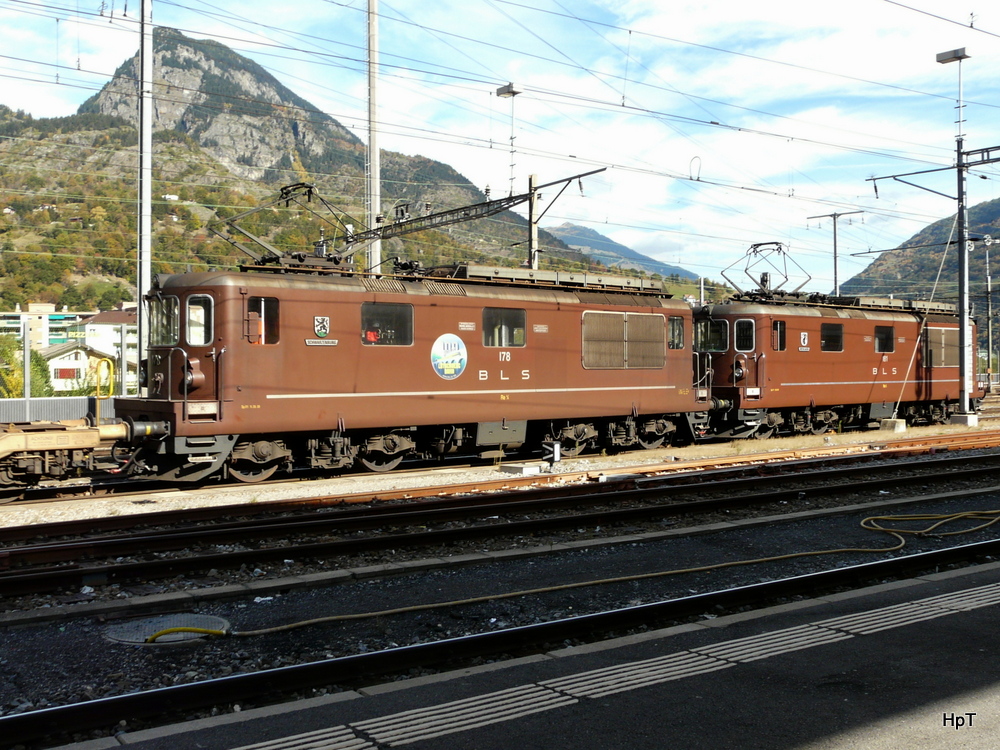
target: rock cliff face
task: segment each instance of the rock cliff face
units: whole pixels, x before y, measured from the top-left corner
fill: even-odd
[[[176,130],[191,136],[213,157],[243,179],[289,184],[304,178],[306,173],[330,174],[345,170],[356,175],[364,173],[364,147],[361,141],[342,125],[288,89],[262,67],[215,42],[193,40],[172,29],[157,29],[154,37],[154,130]],[[138,124],[138,54],[119,67],[113,80],[80,107],[79,114],[96,113],[120,117]]]
[[[366,146],[350,130],[287,88],[261,66],[216,42],[191,39],[176,30],[161,28],[154,32],[154,131],[175,131],[185,134],[219,165],[244,180],[266,184],[267,188],[299,182],[315,183],[324,195],[345,198],[348,205],[364,205]],[[383,213],[400,203],[430,204],[434,211],[481,202],[486,196],[451,166],[425,157],[382,151],[382,181]],[[78,113],[117,116],[138,127],[138,53],[119,67],[112,81],[80,107]],[[526,220],[507,211],[488,226],[490,243],[508,246],[524,240]],[[460,227],[448,232],[475,244],[481,228]],[[579,260],[562,242],[542,232],[551,250]]]

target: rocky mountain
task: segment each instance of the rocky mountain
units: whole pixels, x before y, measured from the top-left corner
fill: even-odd
[[[546,230],[570,247],[581,251],[591,258],[611,268],[640,270],[650,274],[658,274],[664,277],[676,276],[682,279],[698,279],[697,275],[680,267],[658,261],[622,245],[592,229],[568,223],[555,227],[551,227]]]
[[[321,174],[347,164],[353,173],[364,169],[364,147],[360,140],[337,121],[312,107],[254,62],[235,53],[223,45],[210,41],[195,41],[172,29],[157,28],[154,37],[153,131],[174,130],[191,136],[205,151],[241,178],[271,182],[291,182],[298,168]],[[137,126],[139,101],[136,95],[139,59],[137,55],[120,65],[112,80],[80,107],[77,114],[98,114],[118,117]]]
[[[258,64],[217,42],[192,39],[173,29],[157,28],[154,34],[154,132],[172,131],[192,140],[215,162],[236,176],[273,191],[276,186],[306,181],[317,185],[323,195],[348,203],[357,217],[365,196],[365,147],[361,140],[342,124],[290,90]],[[399,202],[430,203],[434,211],[481,202],[486,196],[454,167],[427,158],[382,151],[382,183],[383,207]],[[138,54],[121,64],[112,80],[79,108],[78,115],[104,115],[138,126],[138,99],[136,95],[139,62]],[[464,224],[450,233],[482,249],[491,243],[505,247],[524,240],[526,221],[515,213],[506,212],[483,235],[483,228]],[[540,239],[552,251],[578,261],[582,259],[557,239],[544,233]]]
[[[926,299],[932,296],[936,299],[955,300],[957,293],[958,258],[954,233],[955,216],[953,215],[929,225],[903,243],[896,249],[883,253],[861,273],[841,285],[841,292],[845,295],[871,294]],[[985,295],[987,271],[987,246],[982,237],[1000,238],[1000,199],[972,206],[968,212],[969,236],[977,239],[969,258],[970,291],[973,301],[978,307]],[[992,245],[991,272],[994,276],[1000,275],[1000,249]]]

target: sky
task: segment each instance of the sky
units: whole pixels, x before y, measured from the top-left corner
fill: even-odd
[[[527,191],[529,174],[544,183],[603,168],[557,196],[544,190],[542,227],[570,222],[589,227],[644,254],[717,281],[725,276],[744,289],[754,286],[743,270],[748,251],[756,243],[783,242],[776,272],[788,271],[787,289],[829,292],[834,288],[834,220],[837,225],[838,282],[844,283],[877,257],[956,209],[956,136],[962,130],[966,152],[1000,145],[1000,4],[957,0],[842,0],[834,5],[783,0],[692,2],[682,0],[378,0],[379,81],[377,94],[380,148],[445,161],[494,197]],[[286,4],[260,0],[153,0],[153,22],[198,38],[214,39],[253,59],[299,94],[367,140],[367,0],[302,0]],[[41,118],[73,114],[138,47],[139,0],[0,0],[0,25],[6,32],[0,55],[0,103]],[[968,205],[1000,197],[996,165],[983,165],[970,172]],[[937,53],[962,48],[969,57],[960,63],[938,64]],[[520,94],[502,99],[496,91],[510,82]]]

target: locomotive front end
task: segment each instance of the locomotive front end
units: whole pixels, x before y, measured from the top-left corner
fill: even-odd
[[[219,311],[225,309],[229,287],[210,274],[192,274],[179,277],[160,277],[148,297],[150,327],[148,352],[142,366],[141,379],[146,391],[145,398],[116,398],[116,412],[128,427],[129,472],[156,476],[161,479],[195,481],[216,472],[232,452],[235,438],[222,423],[224,416],[221,395],[227,351],[225,316],[220,320]]]

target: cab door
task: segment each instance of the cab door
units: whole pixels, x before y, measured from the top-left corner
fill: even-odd
[[[740,318],[735,321],[733,328],[733,347],[734,355],[732,372],[733,384],[743,390],[743,395],[750,400],[761,398],[760,369],[757,341],[756,320],[752,318]]]
[[[216,317],[215,300],[210,294],[195,293],[188,296],[183,302],[183,351],[172,365],[180,367],[179,395],[186,401],[217,401],[218,379],[217,375],[221,351],[216,345]]]

